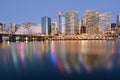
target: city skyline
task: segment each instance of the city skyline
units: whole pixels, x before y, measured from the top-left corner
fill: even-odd
[[[112,16],[111,20],[112,22],[116,22],[116,18],[120,11],[119,8],[119,3],[120,1],[116,1],[116,2],[113,0],[110,1],[106,0],[107,1],[103,0],[99,1],[95,0],[89,1],[86,0],[82,1],[69,1],[69,5],[68,2],[68,0],[62,0],[58,1],[54,0],[50,1],[50,2],[46,0],[36,0],[32,1],[34,0],[28,1],[29,0],[22,1],[24,0],[19,1],[11,0],[12,1],[5,0],[1,0],[0,7],[1,12],[0,15],[0,22],[4,22],[8,24],[11,22],[17,23],[20,24],[25,22],[29,22],[40,23],[41,21],[41,17],[46,16],[48,16],[52,18],[53,19],[58,19],[57,13],[61,10],[62,12],[63,13],[67,11],[75,10],[79,11],[79,15],[78,13],[80,19],[83,18],[83,13],[84,15],[86,11],[90,9],[95,9],[100,11],[100,13],[109,12],[111,12]]]

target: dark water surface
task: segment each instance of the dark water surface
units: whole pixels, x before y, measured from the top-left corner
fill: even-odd
[[[0,43],[0,80],[48,80],[112,80],[110,79],[116,80],[120,80],[120,41],[108,41],[100,40],[102,41],[96,40],[91,41],[93,40],[87,41],[54,41],[34,42],[4,42]]]

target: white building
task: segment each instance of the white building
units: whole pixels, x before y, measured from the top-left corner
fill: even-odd
[[[111,13],[109,12],[105,13],[99,15],[99,32],[101,32],[110,31],[111,29]]]
[[[60,30],[59,25],[59,21],[57,19],[53,19],[55,20],[52,20],[52,25],[53,23],[55,27],[53,28],[55,29],[54,33],[57,34],[59,33],[59,28]]]
[[[68,11],[66,12],[65,13],[65,21],[66,25],[65,23],[66,28],[65,29],[66,35],[74,35],[78,33],[79,32],[78,29],[79,26],[78,21],[78,11]]]
[[[99,14],[98,10],[90,10],[86,11],[86,12],[84,16],[84,18],[86,29],[86,33],[91,34],[95,34],[99,32]]]

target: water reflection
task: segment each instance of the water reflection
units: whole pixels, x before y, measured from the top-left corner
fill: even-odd
[[[119,41],[103,41],[105,40],[100,41],[96,41],[92,40],[88,41],[87,40],[85,41],[53,41],[35,42],[20,42],[12,43],[14,42],[7,43],[9,42],[4,42],[0,44],[0,52],[1,50],[0,57],[0,63],[3,63],[0,65],[0,69],[1,67],[8,70],[9,68],[10,70],[10,66],[13,68],[14,67],[18,74],[18,71],[22,73],[22,71],[27,72],[28,70],[28,72],[36,70],[37,72],[37,70],[41,71],[46,69],[48,68],[57,70],[61,73],[69,73],[76,72],[80,73],[85,72],[90,73],[93,71],[103,69],[110,70],[114,68],[115,66],[120,64],[120,54],[119,56],[120,51],[118,47],[120,47],[119,45],[120,43]],[[5,66],[7,67],[4,67]]]

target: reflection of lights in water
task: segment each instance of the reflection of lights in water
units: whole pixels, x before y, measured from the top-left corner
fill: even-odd
[[[55,54],[51,53],[51,57],[50,55],[51,60],[55,66],[56,62],[56,58]]]
[[[23,63],[24,63],[24,43],[20,43],[19,45],[20,57]]]
[[[50,42],[46,41],[46,53],[50,52],[49,51],[49,43]]]
[[[17,44],[19,41],[16,41]]]
[[[64,61],[63,64],[65,69],[69,74],[71,71],[71,69],[68,63],[66,62],[68,61]]]
[[[40,46],[41,50],[41,54],[45,54],[45,43],[43,42],[42,41]]]
[[[56,64],[56,56],[54,50],[54,42],[51,42],[51,48],[50,46],[51,50],[51,56],[50,56],[52,61],[55,66]]]
[[[81,53],[83,54],[88,53],[88,41],[82,40],[81,43]]]
[[[29,42],[28,47],[28,57],[30,62],[33,63],[32,50],[32,44],[33,43]]]
[[[24,41],[27,43],[28,43],[28,41]]]
[[[64,67],[61,61],[59,60],[57,60],[57,65],[60,72],[64,72]]]
[[[7,46],[11,45],[10,44],[9,40],[8,42],[7,40]]]
[[[14,43],[11,44],[11,49],[13,61],[15,67],[18,71],[18,66],[17,57],[16,53],[17,55],[16,51],[16,47]]]
[[[2,48],[6,48],[7,46],[5,41],[3,41],[2,44]]]

